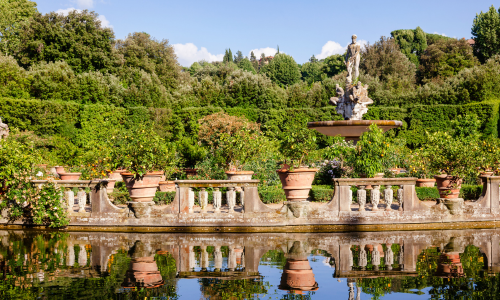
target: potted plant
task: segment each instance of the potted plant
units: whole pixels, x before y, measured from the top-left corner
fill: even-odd
[[[429,160],[422,148],[414,151],[410,151],[408,161],[408,166],[407,170],[410,175],[418,178],[416,184],[417,187],[434,187],[436,181],[433,170],[429,166]]]
[[[382,178],[385,172],[390,166],[390,155],[393,150],[390,144],[384,136],[384,132],[373,123],[369,128],[370,130],[362,134],[359,141],[357,142],[355,150],[356,158],[354,162],[354,170],[363,177],[364,174],[367,178]]]
[[[290,122],[288,127],[281,133],[281,140],[280,151],[285,159],[283,167],[277,171],[287,200],[291,202],[302,202],[307,200],[315,175],[318,169],[308,167],[311,152],[316,149],[316,137],[313,131],[309,130],[299,122],[295,122]]]
[[[133,201],[131,205],[137,217],[142,217],[146,215],[147,207],[151,205],[162,176],[165,170],[170,170],[175,162],[175,150],[167,144],[165,140],[158,135],[151,127],[141,125],[127,133],[123,133],[118,136],[119,142],[122,146],[120,150],[126,152],[125,156],[114,155],[112,161],[116,164],[124,164],[127,168],[127,172],[123,172],[122,176],[131,197]]]
[[[63,170],[62,172],[58,172],[58,174],[61,180],[79,180],[82,175],[82,174],[87,173],[87,169],[83,166],[76,166],[69,168],[69,172],[65,172],[63,168]]]

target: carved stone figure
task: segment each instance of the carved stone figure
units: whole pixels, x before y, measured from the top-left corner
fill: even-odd
[[[9,128],[7,124],[3,123],[1,117],[0,118],[0,139],[4,137],[7,137],[9,134]]]
[[[354,33],[354,35],[352,35],[352,42],[347,48],[347,53],[345,63],[347,68],[348,74],[347,80],[351,83],[356,80],[359,76],[359,69],[360,55],[361,47],[359,43],[357,43],[357,37]],[[354,70],[354,78],[352,77],[353,73]]]
[[[337,97],[333,97],[330,99],[330,103],[337,106],[336,111],[346,120],[362,120],[363,115],[368,111],[367,106],[373,103],[373,100],[368,97],[368,85],[364,85],[358,81],[356,85],[352,85],[352,76],[354,71],[354,79],[357,80],[359,72],[360,45],[356,43],[356,35],[353,35],[353,43],[348,46],[347,54],[345,63],[348,71],[348,75],[346,79],[346,88],[345,90],[337,84],[336,87]]]

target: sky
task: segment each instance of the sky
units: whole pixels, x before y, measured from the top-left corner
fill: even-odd
[[[487,11],[492,4],[499,9],[500,3],[494,3],[490,0],[448,0],[390,1],[380,0],[374,1],[300,0],[256,0],[250,1],[206,0],[144,0],[140,1],[124,0],[37,0],[38,10],[42,13],[53,11],[65,13],[72,9],[88,9],[98,13],[103,26],[111,27],[114,31],[117,39],[124,39],[131,32],[146,32],[158,40],[167,39],[174,48],[180,64],[189,67],[193,62],[201,60],[212,61],[221,61],[226,49],[230,48],[234,55],[239,49],[245,56],[249,56],[252,50],[258,58],[262,52],[268,55],[274,55],[278,46],[280,51],[292,55],[298,64],[306,63],[313,54],[320,59],[333,54],[342,54],[351,40],[352,34],[356,34],[360,43],[374,43],[382,36],[390,36],[391,31],[399,29],[413,29],[419,26],[427,33],[436,33],[457,38],[470,38],[472,23],[476,13]]]

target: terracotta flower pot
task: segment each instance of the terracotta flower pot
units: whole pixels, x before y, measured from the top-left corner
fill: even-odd
[[[184,173],[185,172],[187,177],[199,175],[197,173],[197,169],[192,169],[186,168],[188,169],[184,169]]]
[[[228,171],[224,172],[226,173],[228,180],[242,181],[243,180],[251,180],[254,173],[253,171]],[[235,191],[242,191],[241,187],[236,187]]]
[[[440,256],[438,265],[437,270],[437,275],[449,277],[453,276],[460,277],[464,274],[463,266],[461,262],[460,255],[457,251],[452,253],[445,253]]]
[[[459,196],[460,191],[461,187],[462,179],[458,179],[453,176],[450,176],[446,174],[441,174],[443,175],[435,175],[434,177],[436,180],[436,184],[439,191],[440,197],[440,198],[453,199],[458,198]]]
[[[316,283],[313,271],[307,259],[301,260],[288,259],[283,271],[279,287],[279,289],[285,290],[308,291],[314,291],[318,289],[318,284]]]
[[[128,288],[133,288],[139,286],[139,287],[152,288],[160,286],[164,284],[161,274],[155,261],[153,257],[143,257],[139,258],[131,259],[130,267],[126,274],[126,278],[121,287]]]
[[[314,177],[318,169],[311,169],[299,168],[292,171],[287,169],[283,170],[277,170],[279,175],[286,198],[289,201],[299,202],[300,201],[306,201],[308,197]]]
[[[55,166],[55,169],[58,174],[61,173],[66,173],[64,167],[62,166]]]
[[[108,173],[108,178],[111,179],[116,180],[116,182],[123,181],[121,174],[128,171],[124,170],[115,170],[110,173]]]
[[[494,176],[492,175],[496,172],[490,171],[483,171],[485,172],[481,172],[480,175],[481,176]]]
[[[417,187],[434,187],[436,180],[437,179],[417,179],[416,184]]]
[[[61,180],[78,180],[82,173],[58,173],[60,177]]]
[[[159,184],[159,191],[164,192],[170,192],[175,191],[175,182],[173,181],[160,181]]]
[[[141,178],[135,178],[133,174],[128,172],[124,172],[121,174],[128,190],[130,196],[134,202],[150,202],[152,201],[159,186],[159,182],[164,172],[149,172]]]
[[[106,179],[108,182],[107,187],[107,191],[108,195],[114,191],[114,189],[116,181],[115,179],[108,179],[110,178]]]

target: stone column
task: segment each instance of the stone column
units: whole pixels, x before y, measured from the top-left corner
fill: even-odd
[[[85,188],[80,187],[78,193],[77,192],[77,197],[79,209],[78,213],[79,212],[85,212],[85,207],[87,198],[87,194],[84,189]]]
[[[379,269],[380,261],[380,253],[378,249],[379,244],[374,244],[373,248],[372,257],[372,264],[374,265],[374,269],[377,270]]]
[[[378,211],[378,206],[380,199],[380,186],[378,185],[373,185],[373,189],[371,191],[371,201],[373,206],[372,211]]]
[[[87,252],[84,245],[81,244],[79,245],[80,249],[78,260],[78,264],[81,266],[86,266],[87,262]]]
[[[66,188],[64,192],[64,195],[67,202],[66,201],[68,208],[68,212],[73,212],[73,207],[75,203],[75,196],[73,190],[70,188]]]
[[[400,187],[397,192],[397,199],[399,206],[399,211],[403,211],[403,204],[404,192],[403,187],[401,184]]]
[[[221,204],[221,191],[218,189],[220,188],[214,188],[213,195],[213,201],[214,211],[215,213],[219,213],[220,212]]]
[[[207,249],[206,251],[207,246],[201,246],[201,265],[202,271],[207,271],[209,264],[209,259]]]
[[[69,242],[68,245],[68,251],[66,264],[71,267],[72,266],[75,264],[75,255],[74,248],[73,244]]]
[[[229,187],[227,192],[226,194],[227,202],[229,209],[229,213],[233,213],[234,211],[235,204],[236,198],[235,188],[233,187]]]
[[[214,257],[214,264],[215,270],[216,272],[220,272],[222,268],[223,256],[222,258],[221,246],[215,246]]]
[[[360,245],[359,261],[358,264],[361,268],[363,271],[366,268],[367,264],[367,254],[365,249],[365,245]]]
[[[365,191],[366,186],[359,186],[359,188],[357,192],[357,195],[359,207],[359,211],[362,212],[365,210],[366,200],[366,189]]]
[[[189,256],[188,267],[189,271],[192,271],[195,267],[195,254],[193,248],[193,246],[189,246]]]
[[[388,211],[392,210],[391,207],[393,200],[393,192],[392,187],[393,186],[389,185],[384,186],[386,187],[384,191],[384,199],[386,203],[386,211]]]
[[[194,192],[191,187],[190,189],[189,187],[188,198],[188,207],[189,213],[193,213],[194,211]]]
[[[244,208],[244,193],[245,195],[244,189],[241,189],[240,194],[240,200],[242,208],[243,210]]]
[[[387,249],[386,250],[384,254],[385,264],[387,266],[387,270],[392,270],[392,265],[394,262],[394,255],[392,249],[392,244],[386,244]]]
[[[208,193],[205,188],[201,188],[200,192],[199,193],[199,201],[202,213],[206,213],[207,209],[208,201]]]

